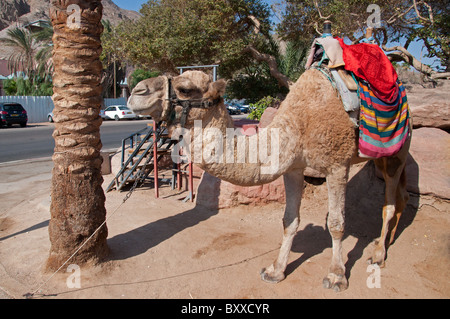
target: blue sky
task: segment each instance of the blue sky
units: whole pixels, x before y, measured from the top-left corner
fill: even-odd
[[[123,9],[138,11],[139,11],[142,5],[142,4],[147,2],[147,0],[112,0],[116,5]]]

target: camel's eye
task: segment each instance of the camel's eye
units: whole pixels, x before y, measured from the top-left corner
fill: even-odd
[[[147,87],[138,87],[133,90],[133,94],[142,95],[146,94],[148,91]]]
[[[189,95],[192,91],[192,89],[184,88],[179,88],[178,91],[183,94],[185,95]]]

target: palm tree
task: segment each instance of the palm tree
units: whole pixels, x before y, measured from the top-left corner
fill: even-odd
[[[35,40],[28,30],[18,27],[7,30],[7,38],[0,38],[0,43],[13,49],[13,51],[8,60],[9,67],[13,74],[19,71],[23,71],[29,78],[33,78],[35,67],[35,57],[37,46]]]
[[[54,47],[53,52],[54,74],[53,78],[54,90],[53,98],[55,106],[54,112],[55,126],[53,135],[55,140],[54,165],[52,181],[49,235],[51,244],[50,253],[47,263],[47,269],[53,270],[62,265],[78,248],[82,247],[69,262],[81,265],[88,261],[98,261],[107,256],[108,252],[106,223],[100,227],[105,221],[106,212],[105,205],[105,197],[102,187],[101,162],[100,150],[102,146],[99,131],[102,120],[100,114],[102,88],[100,84],[102,67],[99,57],[102,50],[100,38],[103,28],[101,23],[102,5],[100,0],[84,0],[70,1],[69,9],[66,1],[52,0],[50,12],[54,33],[53,39]],[[80,14],[73,21],[73,14]]]
[[[45,21],[40,24],[41,29],[32,35],[39,45],[38,50],[35,57],[37,64],[36,72],[41,78],[46,79],[50,77],[53,71],[53,62],[52,58],[53,44],[52,40],[53,34],[53,29],[52,25],[50,21]]]
[[[125,65],[118,57],[117,50],[117,44],[114,27],[109,20],[102,20],[104,30],[101,37],[102,41],[103,49],[101,60],[103,64],[103,74],[102,78],[103,92],[103,97],[112,97],[117,98],[118,88],[120,89],[118,84],[126,78]]]

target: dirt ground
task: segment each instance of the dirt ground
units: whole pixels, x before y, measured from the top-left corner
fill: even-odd
[[[76,284],[72,272],[67,272],[68,264],[49,280],[51,273],[42,272],[49,250],[48,231],[52,161],[47,160],[0,165],[0,298],[24,298],[23,294],[36,291],[35,298],[194,298],[275,298],[279,299],[302,298],[450,298],[450,203],[437,198],[412,194],[401,220],[396,240],[389,250],[385,268],[381,268],[379,279],[366,262],[373,249],[372,241],[378,236],[381,228],[381,209],[384,199],[382,182],[374,176],[373,166],[368,165],[352,175],[348,188],[346,215],[346,232],[342,247],[350,288],[340,293],[322,288],[322,279],[326,275],[331,257],[331,241],[326,225],[327,204],[326,183],[306,184],[301,210],[301,223],[290,254],[285,280],[277,284],[267,284],[260,279],[259,272],[276,258],[281,242],[283,205],[271,204],[260,207],[241,206],[222,210],[206,209],[189,202],[183,202],[186,192],[171,191],[169,186],[161,187],[161,199],[155,199],[153,189],[148,185],[137,189],[125,204],[120,206],[126,193],[113,191],[106,194],[108,241],[111,252],[110,260],[99,266],[84,266],[79,269],[79,288],[70,288]],[[113,175],[105,175],[104,188],[111,180]]]

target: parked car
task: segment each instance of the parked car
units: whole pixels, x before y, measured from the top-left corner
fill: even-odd
[[[26,127],[28,119],[27,112],[20,103],[8,103],[2,102],[4,103],[0,103],[0,126],[5,125],[9,127],[14,124],[18,124],[22,127]]]
[[[237,105],[233,104],[227,104],[226,107],[228,111],[228,113],[232,115],[237,114],[241,114],[241,110],[240,109]]]
[[[110,106],[105,109],[105,118],[108,119],[113,119],[117,121],[121,120],[122,119],[137,119],[138,117],[134,112],[127,107],[123,105],[116,105],[114,106]]]
[[[49,113],[48,114],[47,116],[48,122],[52,123],[54,122],[53,115],[53,111]],[[100,110],[100,114],[99,114],[102,118],[103,119],[105,120],[106,119],[105,112],[104,110]]]
[[[249,113],[249,106],[247,105],[239,105],[238,107],[240,108],[241,112],[247,114],[245,113]]]

